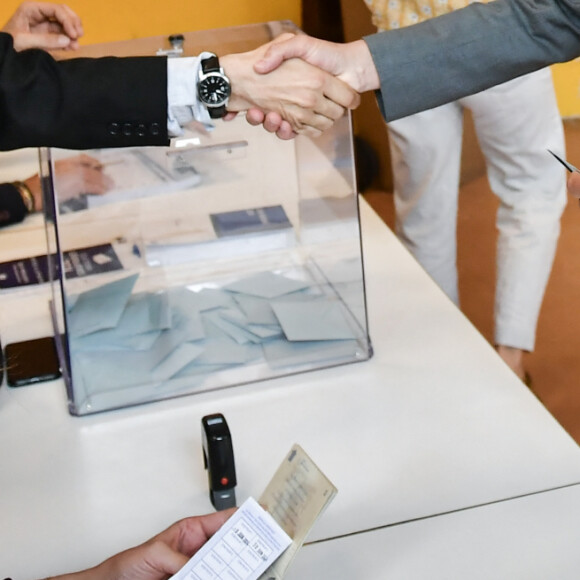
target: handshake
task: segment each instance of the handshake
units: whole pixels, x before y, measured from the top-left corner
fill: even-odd
[[[359,93],[379,87],[379,79],[366,43],[362,40],[346,44],[337,44],[320,40],[302,34],[296,35],[287,33],[251,52],[227,55],[220,58],[220,62],[231,82],[232,92],[228,105],[226,120],[234,117],[238,112],[245,111],[248,122],[253,125],[262,124],[267,131],[275,132],[280,139],[289,139],[300,133],[314,137],[330,127],[349,109],[355,109],[360,103]]]
[[[359,92],[379,87],[378,75],[366,43],[362,40],[346,44],[337,44],[320,40],[301,34],[286,33],[251,52],[221,56],[220,64],[231,83],[231,94],[227,107],[226,121],[244,110],[248,122],[254,125],[262,124],[267,131],[274,132],[282,139],[289,139],[298,134],[317,136],[329,127],[349,109],[355,109],[360,101]],[[66,5],[43,2],[23,2],[1,30],[12,35],[15,50],[19,52],[32,48],[48,50],[76,50],[84,31],[79,16]],[[196,96],[194,89],[188,102],[194,108]],[[188,85],[180,79],[179,84]]]

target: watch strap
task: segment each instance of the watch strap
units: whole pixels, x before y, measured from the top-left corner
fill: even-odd
[[[206,58],[201,61],[202,71],[205,74],[212,72],[220,72],[220,68],[218,56],[214,55],[210,57]]]
[[[206,58],[201,61],[201,66],[203,74],[215,72],[222,72],[217,55],[213,54],[212,56]],[[226,105],[223,105],[218,107],[207,107],[210,118],[215,119],[223,118],[227,112]]]
[[[210,118],[215,119],[223,118],[226,114],[227,112],[226,105],[222,105],[218,107],[207,107],[207,110],[210,116]]]

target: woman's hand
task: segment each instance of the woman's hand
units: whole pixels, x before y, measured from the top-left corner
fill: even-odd
[[[48,50],[73,50],[79,48],[78,39],[84,34],[81,21],[77,14],[66,5],[43,2],[23,2],[1,30],[12,35],[14,42],[14,48],[18,51],[33,48]]]

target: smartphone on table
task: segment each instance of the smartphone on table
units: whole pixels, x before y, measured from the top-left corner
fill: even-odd
[[[61,372],[54,337],[42,338],[7,344],[5,348],[5,365],[7,380],[7,384],[12,387],[18,387],[40,382],[53,380],[61,377]]]

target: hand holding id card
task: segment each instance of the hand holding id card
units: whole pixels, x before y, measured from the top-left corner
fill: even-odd
[[[260,505],[252,497],[247,500],[171,580],[230,580],[234,578],[241,580],[278,580],[282,578],[315,522],[337,493],[336,489],[299,445],[294,445],[281,464],[260,499]]]

